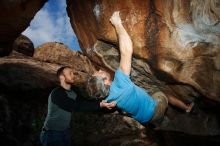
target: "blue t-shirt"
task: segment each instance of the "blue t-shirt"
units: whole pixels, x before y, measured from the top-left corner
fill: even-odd
[[[105,99],[109,102],[114,101],[118,102],[117,103],[117,107],[130,114],[133,118],[141,123],[145,123],[151,120],[155,111],[156,107],[156,101],[143,89],[135,85],[131,80],[129,76],[125,74],[119,69],[115,72],[115,76],[110,88],[109,96]]]

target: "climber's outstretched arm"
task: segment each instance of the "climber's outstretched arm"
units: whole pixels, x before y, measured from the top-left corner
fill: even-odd
[[[119,13],[119,11],[115,11],[117,12],[114,12],[110,19],[111,22],[114,27],[115,27],[119,42],[120,56],[121,56],[120,63],[120,68],[125,74],[130,75],[131,69],[131,65],[133,50],[132,42],[130,37],[127,32],[124,28],[122,24],[121,19]]]

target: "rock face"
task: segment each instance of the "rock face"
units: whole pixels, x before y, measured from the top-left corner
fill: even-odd
[[[47,43],[37,48],[34,54],[33,58],[28,56],[22,55],[18,53],[14,53],[10,56],[0,58],[0,72],[1,70],[0,78],[0,82],[1,88],[19,91],[19,90],[23,91],[36,90],[47,90],[53,88],[58,82],[56,76],[56,72],[59,67],[67,65],[74,69],[75,79],[75,86],[82,86],[85,82],[89,74],[91,74],[94,72],[95,68],[91,63],[86,56],[84,56],[79,52],[71,51],[68,47],[63,44],[59,43]],[[23,48],[20,49],[23,50]]]
[[[219,42],[220,26],[220,9],[220,2],[211,0],[193,0],[189,1],[181,0],[176,1],[172,0],[148,0],[110,1],[107,0],[91,1],[72,0],[68,2],[68,13],[71,19],[71,23],[82,47],[87,55],[98,64],[104,65],[109,68],[110,64],[105,64],[103,58],[100,58],[96,50],[99,44],[96,42],[100,41],[104,42],[110,46],[118,47],[116,34],[114,29],[110,24],[109,19],[113,12],[117,10],[119,11],[122,18],[123,24],[131,37],[134,45],[134,56],[146,60],[150,65],[155,75],[162,80],[168,83],[185,84],[193,87],[201,94],[210,99],[220,102],[220,74],[219,70],[220,62],[220,46]]]
[[[0,122],[0,142],[1,146],[6,146],[10,145],[17,146],[22,145],[35,146],[39,145],[39,136],[47,111],[47,103],[49,92],[58,84],[55,73],[57,69],[62,65],[67,65],[72,66],[75,71],[81,73],[75,76],[78,77],[87,75],[96,69],[93,67],[87,57],[78,52],[74,52],[68,49],[65,45],[58,43],[48,43],[37,48],[35,53],[34,58],[16,53],[10,56],[0,58],[0,111],[1,115]],[[95,114],[87,113],[73,113],[73,118],[71,127],[71,131],[78,134],[73,134],[73,139],[72,144],[75,145],[141,145],[157,145],[157,139],[152,136],[148,131],[147,133],[143,126],[133,119],[113,111],[114,113],[105,115],[106,111],[101,111]],[[79,98],[85,95],[83,92],[78,94]],[[81,91],[79,84],[76,85],[80,88],[74,88],[79,92]],[[80,78],[77,78],[78,83],[81,83]]]
[[[32,57],[34,53],[34,46],[32,41],[27,37],[23,35],[20,35],[15,41],[13,44],[13,50],[20,53],[25,55],[28,56]]]
[[[163,90],[168,90],[178,96],[177,97],[186,102],[194,100],[198,100],[198,108],[194,114],[187,114],[173,107],[169,106],[168,110],[166,114],[170,121],[163,127],[159,127],[163,130],[182,132],[193,135],[212,136],[220,135],[219,114],[220,111],[219,106],[220,97],[219,88],[219,71],[220,67],[219,38],[219,12],[220,2],[216,0],[129,0],[125,1],[119,0],[67,0],[68,4],[68,11],[71,21],[73,27],[83,51],[93,62],[98,67],[107,69],[113,74],[115,70],[118,66],[119,58],[117,39],[115,31],[109,22],[110,17],[114,11],[119,10],[121,13],[123,24],[130,35],[134,44],[134,54],[131,78],[138,85],[146,89],[151,93],[159,87]],[[87,57],[78,52],[71,52],[66,46],[59,43],[48,43],[37,48],[33,58],[15,53],[12,56],[0,58],[0,111],[2,117],[0,119],[0,145],[39,145],[38,141],[39,135],[47,109],[47,98],[50,91],[57,83],[55,72],[60,65],[69,65],[75,68],[77,85],[81,85],[85,80],[87,75],[92,73],[96,69],[89,61]],[[82,114],[74,114],[72,126],[72,130],[78,134],[73,136],[75,145],[157,145],[154,134],[148,134],[149,131],[132,119],[120,113],[108,115],[92,115]],[[12,49],[13,42],[28,25],[38,10],[42,7],[46,0],[10,0],[12,1],[0,0],[0,6],[1,10],[0,17],[0,56],[8,55]],[[188,139],[181,138],[177,145],[192,145],[191,138],[196,144],[215,145],[219,145],[219,137],[208,139],[192,137]],[[169,134],[165,139],[172,140]],[[171,142],[166,145],[176,145]],[[173,133],[176,137],[178,133]],[[184,143],[188,140],[188,144]],[[1,96],[3,94],[7,96]]]
[[[1,70],[0,78],[0,82],[1,88],[6,89],[17,91],[21,91],[40,90],[46,90],[50,89],[56,85],[58,83],[55,75],[57,68],[61,66],[60,65],[49,63],[43,63],[40,61],[35,60],[31,58],[21,57],[18,58],[13,56],[14,57],[4,57],[0,58],[0,72]]]
[[[56,42],[54,43],[47,43],[42,45],[35,49],[35,52],[33,58],[34,58],[40,61],[46,62],[59,64],[63,66],[70,66],[74,69],[75,79],[75,84],[80,85],[81,83],[81,85],[85,83],[89,74],[92,74],[95,70],[95,68],[90,61],[87,56],[85,56],[80,52],[76,52],[71,50],[65,45],[61,43]]]
[[[57,84],[55,73],[56,69],[62,64],[61,60],[58,65],[55,60],[49,62],[51,56],[52,60],[60,55],[61,59],[65,51],[69,54],[73,53],[65,46],[59,43],[49,43],[49,46],[58,45],[57,49],[49,52],[46,52],[53,48],[46,48],[37,51],[40,55],[35,54],[38,59],[22,55],[17,56],[14,53],[12,56],[0,58],[0,111],[1,115],[0,120],[0,142],[2,146],[7,146],[11,145],[15,146],[24,145],[28,145],[39,146],[39,133],[41,130],[47,111],[47,102],[48,96],[53,87]],[[151,131],[145,128],[136,121],[120,112],[120,114],[116,111],[112,113],[109,113],[105,111],[101,111],[100,113],[73,113],[71,128],[73,132],[73,137],[72,145],[100,145],[107,146],[111,145],[142,146],[148,146],[150,145],[155,146],[164,145],[164,141],[159,132]],[[192,144],[192,138],[193,140],[193,144],[206,143],[206,145],[217,145],[219,142],[202,140],[195,137],[187,138],[177,141],[167,135],[165,139],[169,139],[168,144],[173,143],[177,145],[187,145]],[[141,73],[143,74],[149,72],[149,68],[141,60],[135,59],[135,66],[138,66],[137,71],[132,73]],[[156,81],[152,78],[144,78],[145,82]],[[117,50],[113,51],[113,55],[118,56]],[[72,61],[68,61],[67,65],[71,65]],[[77,95],[82,98],[83,93]],[[174,117],[178,119],[178,112]],[[84,61],[77,60],[84,63],[81,66],[85,65]],[[55,50],[58,50],[62,52],[56,52]],[[186,117],[183,113],[181,116]],[[211,120],[207,119],[204,122]],[[43,54],[45,50],[45,57]],[[179,138],[176,133],[175,136]],[[45,59],[46,61],[41,61]]]
[[[70,65],[75,67],[77,71],[78,70],[84,72],[93,73],[94,71],[94,67],[90,61],[88,60],[87,56],[84,56],[81,52],[75,51],[70,50],[67,46],[61,43],[56,42],[52,42],[50,43],[46,43],[42,45],[35,49],[35,52],[33,58],[46,62],[56,63],[64,65]],[[84,65],[84,66],[81,65],[85,64]],[[51,53],[52,52],[54,53]]]
[[[177,97],[186,102],[197,100],[199,109],[195,115],[188,115],[172,107],[169,107],[167,115],[172,122],[161,129],[168,130],[179,131],[191,134],[200,135],[219,135],[220,131],[218,111],[219,111],[220,93],[220,74],[219,70],[220,62],[220,39],[219,35],[220,25],[220,2],[211,0],[193,0],[189,1],[181,0],[130,0],[126,1],[114,0],[100,0],[96,1],[76,0],[67,0],[67,10],[73,27],[84,53],[95,63],[107,69],[113,73],[118,66],[119,57],[118,54],[118,40],[113,26],[110,24],[109,19],[114,11],[119,11],[124,25],[130,36],[133,42],[134,52],[131,77],[134,82],[150,92],[158,87],[164,90],[168,90],[176,95]]]
[[[0,57],[0,106],[1,104],[0,112],[2,116],[0,120],[0,142],[2,146],[12,146],[25,145],[38,145],[38,139],[39,137],[38,132],[40,131],[42,119],[46,111],[47,96],[48,96],[50,92],[58,83],[57,79],[55,74],[57,69],[61,65],[38,61],[28,56],[18,53],[14,53],[7,57]]]
[[[31,21],[35,15],[44,4],[47,0],[33,0],[29,1],[23,0],[15,0],[11,1],[5,0],[1,0],[0,3],[0,7],[1,11],[0,16],[0,56],[4,56],[9,54],[11,52],[12,48],[12,44],[17,37],[28,27]]]

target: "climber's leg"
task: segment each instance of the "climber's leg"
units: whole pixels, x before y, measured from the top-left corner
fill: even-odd
[[[151,121],[151,122],[155,122],[159,120],[163,119],[165,112],[168,106],[168,100],[166,96],[163,92],[159,91],[158,91],[152,95],[153,99],[154,97],[157,103],[156,109],[153,117]]]
[[[189,112],[190,112],[193,106],[194,106],[194,102],[193,102],[189,104],[184,103],[184,102],[179,99],[178,99],[172,95],[171,94],[167,94],[168,100],[170,104],[184,110],[184,111]]]

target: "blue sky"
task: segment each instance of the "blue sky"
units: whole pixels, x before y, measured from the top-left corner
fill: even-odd
[[[61,42],[68,46],[70,49],[75,50],[80,50],[79,44],[74,32],[71,26],[69,18],[67,15],[66,8],[66,1],[64,0],[49,0],[40,11],[36,14],[34,18],[31,22],[29,27],[21,34],[23,34],[30,38],[34,44],[35,47],[47,42]]]

